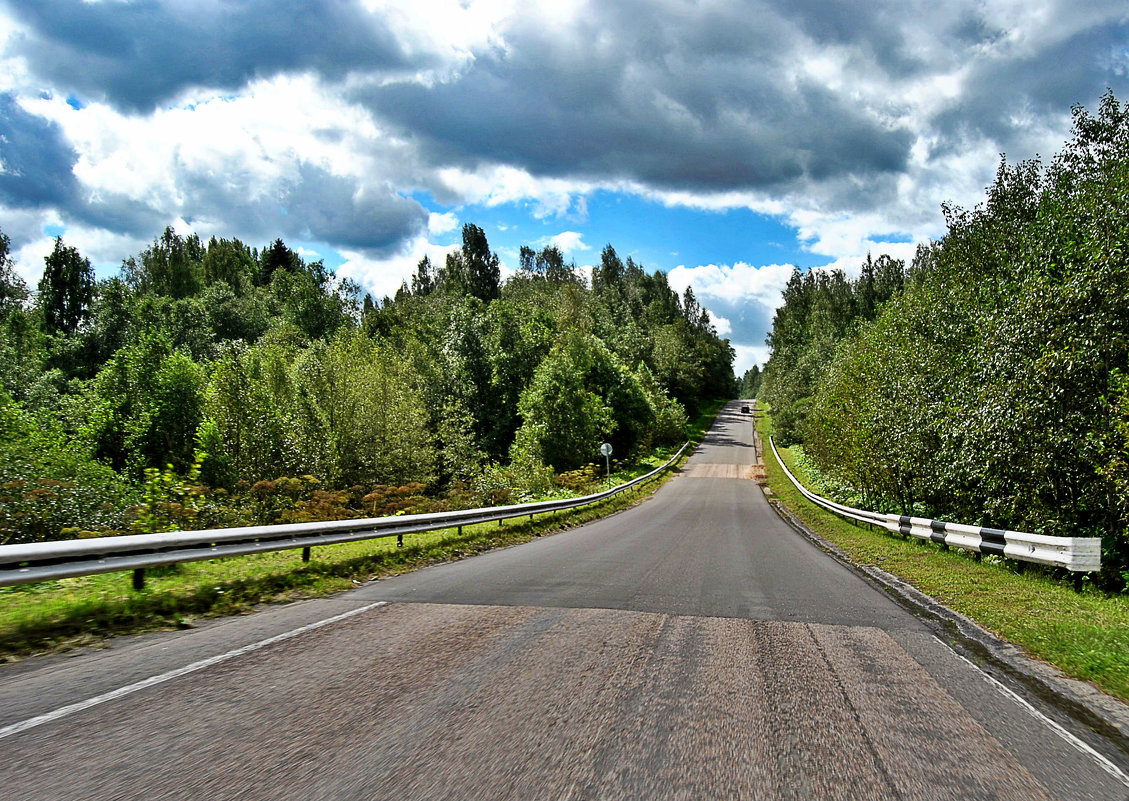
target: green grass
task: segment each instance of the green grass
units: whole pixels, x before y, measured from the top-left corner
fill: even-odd
[[[1051,664],[1070,676],[1091,682],[1108,693],[1129,701],[1129,598],[1122,595],[1108,596],[1091,587],[1076,593],[1070,583],[1046,571],[1032,568],[1020,574],[1013,564],[989,557],[977,562],[973,553],[954,548],[946,552],[939,545],[854,525],[808,502],[785,476],[768,445],[772,419],[764,412],[758,413],[758,429],[765,443],[766,470],[770,491],[804,524],[838,546],[857,564],[878,567],[895,575],[1034,657]],[[786,448],[780,454],[798,480],[804,481],[804,474],[795,465]]]
[[[192,626],[196,620],[249,613],[259,605],[332,595],[373,579],[389,577],[434,564],[465,558],[491,549],[514,545],[572,528],[619,511],[646,499],[674,473],[671,469],[645,485],[597,504],[562,512],[470,526],[424,533],[405,537],[404,547],[397,547],[394,537],[313,548],[311,562],[302,563],[300,549],[196,562],[147,570],[144,590],[132,591],[130,572],[112,573],[0,588],[0,661],[9,661],[35,653],[56,651],[101,643],[107,636]],[[610,487],[653,470],[669,458],[669,452],[640,461],[631,471],[616,472],[603,483]],[[716,402],[688,427],[691,440],[700,440],[723,403]]]

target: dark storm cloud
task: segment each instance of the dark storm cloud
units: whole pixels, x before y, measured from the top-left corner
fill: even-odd
[[[78,185],[72,170],[78,155],[66,140],[57,124],[26,112],[11,93],[0,94],[0,161],[4,168],[0,175],[0,200],[9,205],[24,207],[68,206],[73,204],[78,192]]]
[[[901,170],[913,140],[909,131],[889,127],[845,97],[794,74],[788,29],[771,16],[731,12],[683,16],[649,13],[647,5],[613,4],[596,9],[568,32],[518,26],[508,31],[506,51],[482,55],[460,80],[432,87],[401,83],[368,90],[361,97],[379,116],[410,132],[429,149],[433,160],[471,166],[480,162],[510,163],[540,175],[636,180],[655,187],[710,191],[751,188],[772,189],[846,173],[861,177]]]
[[[1030,120],[1055,119],[1078,103],[1093,109],[1107,87],[1123,96],[1127,85],[1126,76],[1112,71],[1110,62],[1114,49],[1129,46],[1129,20],[1116,23],[1082,31],[1035,53],[1013,59],[987,61],[972,71],[960,99],[931,121],[939,135],[936,153],[958,150],[969,137],[985,137],[997,143],[1001,150],[1019,158],[1032,156],[1025,143]]]
[[[0,98],[0,163],[4,164],[0,177],[0,203],[11,209],[22,210],[54,208],[66,217],[97,227],[134,235],[147,233],[160,223],[160,217],[146,206],[134,200],[120,196],[103,197],[92,203],[85,189],[78,182],[73,171],[78,156],[56,123],[26,112],[11,94],[2,94]]]
[[[360,190],[354,179],[333,175],[318,167],[302,163],[294,176],[265,197],[249,198],[242,184],[219,184],[206,175],[186,174],[179,183],[184,193],[183,206],[192,212],[184,217],[189,225],[211,228],[221,225],[223,231],[234,231],[249,239],[268,240],[281,235],[287,238],[326,242],[338,247],[363,251],[376,258],[395,252],[403,243],[426,229],[428,213],[418,202],[400,195],[388,186]]]
[[[308,239],[331,242],[336,246],[364,251],[374,256],[385,256],[397,250],[402,242],[425,231],[429,213],[416,201],[403,197],[389,189],[358,192],[352,180],[334,176],[318,168],[304,167],[301,171],[300,179],[281,202],[286,216],[282,226],[293,235]]]
[[[266,0],[225,0],[213,3],[173,3],[149,0],[126,3],[88,3],[77,0],[3,0],[30,33],[13,44],[13,52],[26,58],[32,70],[63,92],[73,92],[86,99],[101,99],[120,107],[143,112],[169,100],[186,88],[198,86],[235,91],[252,79],[284,72],[313,71],[332,79],[355,69],[374,70],[402,68],[407,64],[400,46],[384,25],[353,0],[295,0],[282,4]]]
[[[441,179],[443,169],[510,166],[540,177],[579,179],[604,187],[622,181],[646,191],[679,190],[690,196],[742,191],[777,202],[783,216],[803,207],[817,237],[820,217],[922,215],[905,207],[932,193],[920,188],[962,178],[963,152],[996,147],[1020,158],[1079,101],[1091,107],[1107,85],[1124,96],[1128,24],[1123,0],[1096,0],[1075,8],[1044,3],[1015,28],[993,4],[899,0],[847,3],[836,0],[624,0],[595,2],[550,24],[521,5],[474,45],[473,57],[444,60],[395,37],[381,12],[368,12],[359,0],[299,0],[285,5],[263,0],[146,0],[88,3],[77,0],[0,0],[18,21],[6,54],[24,57],[31,94],[43,86],[81,102],[104,100],[138,119],[195,86],[239,96],[252,79],[283,74],[312,73],[316,89],[338,97],[344,91],[371,111],[380,136],[358,136],[374,175],[341,178],[314,166],[310,153],[270,151],[280,169],[241,171],[238,154],[220,172],[172,162],[167,207],[159,209],[104,191],[94,200],[72,171],[78,157],[56,125],[23,112],[11,97],[0,97],[0,201],[12,208],[58,208],[66,219],[149,236],[175,215],[265,239],[280,234],[383,255],[426,230],[427,210],[399,192],[408,187],[430,189],[442,200],[461,190]],[[931,162],[910,161],[917,136],[934,147]],[[910,94],[932,84],[954,93],[935,99]],[[1055,39],[1067,19],[1080,30],[1065,41]],[[428,83],[408,80],[419,70],[430,70]],[[371,80],[342,82],[354,73]]]

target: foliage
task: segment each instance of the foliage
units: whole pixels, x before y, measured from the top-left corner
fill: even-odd
[[[571,466],[592,460],[601,441],[611,441],[617,455],[630,460],[643,448],[682,440],[687,414],[733,391],[732,351],[691,293],[672,292],[662,272],[649,273],[608,246],[594,287],[553,247],[522,249],[520,270],[502,283],[500,262],[481,228],[467,223],[460,248],[437,270],[426,257],[393,298],[359,300],[360,289],[316,261],[309,263],[279,238],[258,250],[235,239],[201,238],[169,228],[122,265],[121,275],[94,284],[89,262],[58,239],[35,305],[8,260],[8,239],[0,234],[0,384],[16,419],[41,421],[42,432],[22,435],[4,500],[14,537],[57,538],[83,530],[140,529],[261,523],[507,502],[559,491],[551,464]],[[105,507],[79,521],[71,495],[87,490],[79,475]],[[386,503],[366,487],[413,487],[411,495]],[[74,465],[60,468],[62,453],[73,455]],[[29,443],[51,437],[37,454]]]
[[[132,512],[131,528],[138,533],[152,533],[193,529],[199,508],[200,499],[206,494],[206,488],[198,483],[200,476],[200,467],[205,455],[199,451],[191,468],[182,478],[169,464],[162,470],[146,467],[142,484],[142,502]]]
[[[524,421],[515,441],[515,451],[538,455],[542,461],[558,470],[573,469],[592,460],[604,440],[611,442],[616,453],[631,453],[654,423],[654,410],[637,378],[595,337],[574,330],[557,344],[538,368],[519,401],[519,411]]]
[[[10,253],[10,239],[7,235],[0,233],[0,323],[6,322],[13,312],[22,309],[29,296],[27,285],[15,270]]]
[[[753,399],[757,397],[760,392],[762,383],[763,375],[759,365],[754,365],[743,374],[738,384],[737,397],[743,399]]]
[[[125,528],[124,512],[134,501],[134,492],[112,469],[92,458],[91,453],[76,447],[48,416],[30,414],[8,396],[0,391],[0,544],[14,544],[76,536],[82,531],[118,532]]]
[[[182,351],[174,350],[166,335],[146,333],[114,355],[87,390],[87,417],[82,426],[82,435],[93,444],[96,455],[117,469],[130,471],[139,476],[146,467],[170,463],[178,470],[185,471],[193,464],[195,435],[203,416],[204,373],[201,367]]]
[[[905,282],[905,263],[884,255],[875,260],[868,255],[856,280],[848,279],[842,271],[809,270],[806,274],[794,269],[784,291],[784,304],[776,311],[772,330],[767,340],[773,351],[761,377],[761,393],[776,411],[777,436],[784,442],[803,441],[806,419],[817,385],[831,362],[838,346],[861,322],[873,319],[887,301],[899,293]]]
[[[813,304],[829,292],[794,276],[773,328],[773,353],[765,372],[765,386],[782,440],[803,441],[822,472],[853,485],[871,506],[1051,535],[1103,537],[1103,587],[1122,590],[1129,570],[1129,513],[1124,484],[1126,383],[1129,351],[1129,110],[1107,93],[1095,115],[1076,107],[1073,137],[1045,170],[1037,161],[1001,165],[984,205],[968,210],[947,206],[948,233],[941,241],[920,247],[903,291],[893,294],[870,321],[862,308],[835,329],[833,348],[810,328]]]
[[[93,297],[94,273],[89,260],[82,257],[75,248],[64,245],[60,236],[56,238],[53,251],[45,259],[45,268],[38,286],[39,291],[37,300],[42,308],[44,329],[50,333],[59,332],[72,335],[84,320]]]

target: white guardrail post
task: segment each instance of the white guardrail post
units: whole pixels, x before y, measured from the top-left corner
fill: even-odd
[[[404,535],[448,528],[459,528],[466,525],[525,516],[574,508],[601,501],[643,484],[671,467],[682,455],[690,443],[686,441],[666,463],[643,476],[604,491],[577,498],[437,513],[375,518],[104,537],[0,546],[0,587],[109,572],[133,571],[133,588],[140,590],[144,585],[144,568],[224,557],[302,548],[304,562],[309,560],[310,547],[394,536],[402,546]]]
[[[1078,589],[1083,574],[1100,570],[1101,538],[1058,537],[960,524],[930,519],[874,512],[846,506],[817,495],[804,487],[788,469],[776,448],[774,440],[770,437],[773,453],[787,477],[808,500],[832,512],[848,519],[880,526],[904,537],[910,536],[981,553],[996,555],[1024,562],[1030,562],[1063,568],[1075,573],[1075,585]]]

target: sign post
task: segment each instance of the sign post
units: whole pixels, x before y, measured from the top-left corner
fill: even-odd
[[[606,475],[610,476],[610,456],[612,452],[612,448],[611,444],[606,442],[600,445],[600,453],[605,456],[606,464]]]

